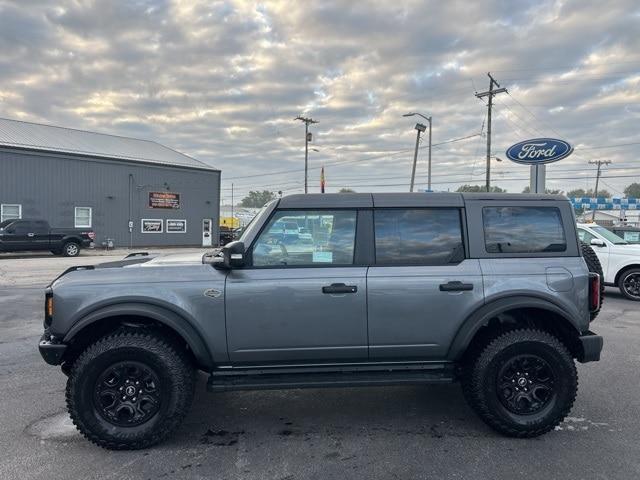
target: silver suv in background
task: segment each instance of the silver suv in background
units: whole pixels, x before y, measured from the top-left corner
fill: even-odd
[[[208,390],[215,392],[232,390],[438,383],[460,381],[469,404],[489,426],[509,436],[532,437],[554,429],[571,410],[577,391],[576,362],[598,361],[603,341],[589,330],[600,304],[600,276],[584,261],[570,202],[562,196],[422,193],[406,194],[354,194],[291,195],[267,204],[238,240],[197,260],[139,257],[95,267],[76,268],[59,277],[45,292],[45,331],[39,346],[43,358],[68,374],[66,399],[70,415],[79,430],[90,440],[109,449],[143,448],[163,440],[183,419],[193,399],[195,369],[209,373]]]

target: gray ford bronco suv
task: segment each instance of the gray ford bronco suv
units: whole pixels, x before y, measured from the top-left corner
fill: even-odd
[[[207,387],[212,392],[251,389],[421,384],[460,381],[468,403],[490,427],[512,437],[533,437],[552,430],[571,411],[578,385],[575,362],[599,361],[603,341],[589,330],[601,300],[599,265],[588,247],[584,254],[578,238],[572,208],[566,197],[547,195],[420,193],[290,195],[266,205],[237,241],[203,256],[131,257],[119,262],[70,269],[45,290],[45,332],[38,346],[45,362],[60,366],[67,375],[66,400],[71,418],[81,433],[94,443],[110,449],[144,448],[165,439],[186,415],[193,398],[197,369],[209,374]]]

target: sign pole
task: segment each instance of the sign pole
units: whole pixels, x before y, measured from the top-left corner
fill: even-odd
[[[530,193],[545,193],[546,187],[546,164],[538,164],[536,165],[530,165]]]

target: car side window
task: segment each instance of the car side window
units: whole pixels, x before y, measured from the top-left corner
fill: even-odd
[[[14,234],[19,235],[25,235],[32,232],[31,228],[31,222],[27,221],[17,221],[12,224],[10,228],[12,229]]]
[[[552,207],[522,207],[507,206],[503,207],[483,207],[482,212],[484,226],[485,248],[488,253],[534,253],[563,252],[567,250],[567,245],[560,212],[558,208]]]
[[[597,237],[595,237],[595,236],[585,230],[581,229],[578,229],[578,236],[580,240],[581,241],[587,244],[590,244],[591,240]]]
[[[441,265],[460,262],[464,259],[464,254],[460,210],[452,208],[418,208],[414,209],[379,209],[374,211],[376,265]]]
[[[40,221],[42,220],[38,221],[33,221],[31,222],[32,228],[32,232],[35,233],[39,234],[48,233],[48,223],[45,221]]]
[[[256,241],[252,250],[253,266],[316,266],[349,265],[353,264],[354,254],[357,211],[353,210],[344,210],[288,211],[282,210],[276,212]]]

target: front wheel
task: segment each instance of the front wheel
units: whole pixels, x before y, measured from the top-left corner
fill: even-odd
[[[462,379],[463,392],[469,404],[490,427],[508,436],[517,437],[533,437],[546,433],[558,425],[571,410],[577,393],[578,379],[574,361],[567,349],[557,338],[547,332],[531,329],[519,329],[504,333],[491,341],[477,357],[467,366]]]
[[[622,294],[628,299],[636,301],[640,301],[640,269],[636,268],[632,268],[623,272],[620,276],[618,282],[618,286]]]
[[[194,369],[186,355],[161,336],[150,331],[130,332],[123,331],[102,338],[85,350],[75,362],[68,380],[66,393],[67,405],[72,421],[85,437],[101,447],[118,450],[146,448],[163,440],[178,426],[188,411],[193,397],[195,381]]]

